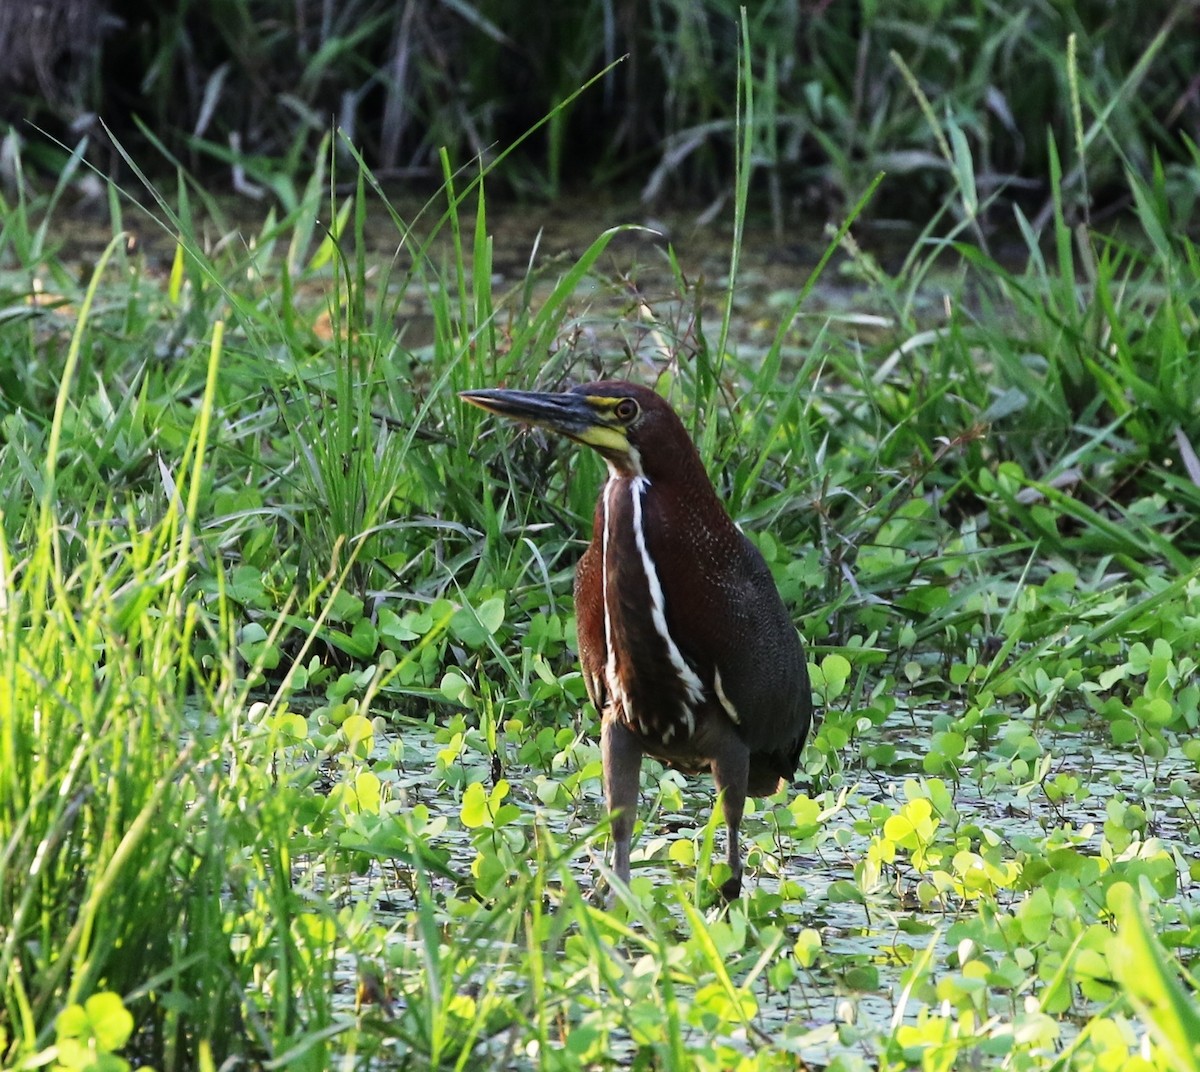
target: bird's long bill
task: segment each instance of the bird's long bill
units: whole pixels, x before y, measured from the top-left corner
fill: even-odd
[[[481,389],[461,392],[460,397],[467,402],[504,417],[540,426],[582,442],[598,446],[598,432],[608,428],[588,396],[570,393],[546,393],[499,389]]]

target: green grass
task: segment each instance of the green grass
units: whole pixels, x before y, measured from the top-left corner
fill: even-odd
[[[231,1059],[286,1068],[626,1067],[683,1069],[884,1068],[1144,1069],[1194,1066],[1197,814],[1200,602],[1195,335],[1198,260],[1162,170],[1125,172],[1132,212],[1111,231],[1070,223],[1059,165],[1046,225],[1014,216],[1023,254],[1000,263],[961,217],[962,183],[894,272],[840,234],[844,265],[890,319],[870,340],[847,317],[798,317],[833,282],[828,260],[778,299],[778,331],[758,347],[728,293],[716,308],[679,251],[660,251],[651,300],[632,303],[618,281],[620,229],[591,234],[574,257],[537,261],[515,283],[497,284],[484,177],[444,170],[445,190],[420,214],[396,209],[360,160],[349,174],[332,146],[314,174],[258,231],[213,244],[221,209],[181,171],[176,189],[140,188],[158,234],[131,250],[122,232],[148,218],[110,190],[111,241],[85,272],[54,246],[60,199],[20,189],[0,207],[0,479],[8,490],[0,517],[0,1046],[6,1066],[86,1068],[91,1057],[171,1069],[214,1068]],[[570,573],[588,530],[601,467],[563,443],[521,434],[458,402],[457,390],[485,385],[553,386],[602,371],[656,380],[682,412],[730,509],[763,550],[808,642],[822,715],[798,785],[747,817],[747,895],[723,910],[706,782],[647,769],[631,896],[602,909],[591,892],[606,872],[596,723],[574,660]],[[731,287],[749,270],[745,219],[755,141],[741,141]],[[741,98],[747,131],[771,101],[755,88]],[[408,342],[414,307],[429,317],[432,342]],[[395,256],[370,252],[382,228]]]

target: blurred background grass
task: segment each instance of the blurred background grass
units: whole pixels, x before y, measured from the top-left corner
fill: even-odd
[[[34,6],[0,4],[0,119],[25,140],[24,166],[57,172],[62,154],[33,133],[37,126],[71,147],[85,137],[109,145],[109,132],[141,159],[146,127],[189,170],[229,174],[239,190],[255,192],[278,175],[307,171],[331,127],[340,126],[377,176],[435,189],[440,183],[439,148],[459,161],[509,146],[546,115],[553,117],[521,144],[491,190],[542,199],[572,189],[631,184],[651,203],[681,196],[720,203],[732,186],[738,89],[738,5],[730,0],[598,0],[569,5],[531,5],[525,0],[346,0],[181,0],[152,6],[121,0],[47,0]],[[999,193],[1035,212],[1047,211],[1050,138],[1065,152],[1069,206],[1111,210],[1128,202],[1127,168],[1145,176],[1161,157],[1173,197],[1195,198],[1187,160],[1200,118],[1200,37],[1191,0],[1000,3],[990,0],[899,0],[893,3],[754,0],[747,4],[757,100],[752,161],[756,191],[769,197],[777,226],[818,205],[837,216],[879,170],[912,179],[884,187],[871,213],[923,218],[940,204],[969,163],[984,204]],[[591,77],[616,64],[566,109],[557,107]],[[1081,79],[1073,85],[1066,58],[1071,37]]]

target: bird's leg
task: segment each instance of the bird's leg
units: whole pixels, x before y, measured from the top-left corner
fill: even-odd
[[[727,901],[736,899],[741,893],[742,866],[739,842],[739,828],[743,813],[746,795],[749,764],[749,756],[744,746],[727,746],[720,751],[713,761],[711,768],[716,790],[720,794],[728,835],[727,861],[732,874],[721,887],[722,897]]]
[[[636,814],[642,748],[634,735],[614,718],[608,717],[603,719],[601,734],[601,751],[606,802],[611,822],[611,830],[614,843],[613,867],[618,879],[628,885],[630,877],[630,845]]]

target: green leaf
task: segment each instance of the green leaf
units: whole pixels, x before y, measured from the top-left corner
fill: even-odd
[[[467,786],[464,791],[460,813],[460,819],[463,825],[469,829],[475,829],[491,822],[491,817],[487,809],[488,800],[486,792],[482,783],[474,782]]]
[[[377,629],[368,618],[360,618],[353,626],[350,635],[330,628],[325,635],[330,643],[355,660],[366,660],[374,656],[378,647],[379,638]]]
[[[446,672],[442,677],[439,688],[443,696],[450,702],[468,705],[473,695],[473,685],[459,670],[454,669]]]
[[[836,880],[828,886],[827,896],[830,901],[836,903],[850,902],[866,905],[866,900],[864,894],[854,882],[847,880]]]
[[[119,995],[109,992],[100,992],[89,997],[83,1006],[73,1005],[64,1010],[56,1020],[55,1025],[60,1042],[65,1039],[77,1039],[85,1043],[90,1043],[102,1054],[111,1053],[124,1047],[132,1034],[134,1023],[132,1015],[127,1011]]]
[[[362,599],[341,588],[335,595],[330,605],[329,620],[349,623],[358,621],[363,615],[364,604]]]
[[[373,721],[361,714],[356,713],[348,716],[341,724],[340,731],[348,746],[353,750],[360,753],[364,749],[369,753],[374,737]]]
[[[471,648],[484,647],[489,639],[503,624],[505,616],[505,600],[500,597],[495,597],[484,602],[477,607],[470,605],[464,606],[455,611],[450,621],[450,628],[454,636],[462,643]]]
[[[476,613],[482,626],[490,636],[495,634],[503,624],[505,619],[505,600],[501,597],[493,597],[476,608]]]
[[[421,634],[411,627],[410,616],[401,617],[387,607],[379,609],[378,618],[378,627],[380,636],[389,647],[395,650],[419,638]]]
[[[800,933],[793,947],[793,954],[798,962],[802,967],[809,968],[815,963],[817,957],[822,950],[823,944],[820,932],[811,928],[805,928]]]

